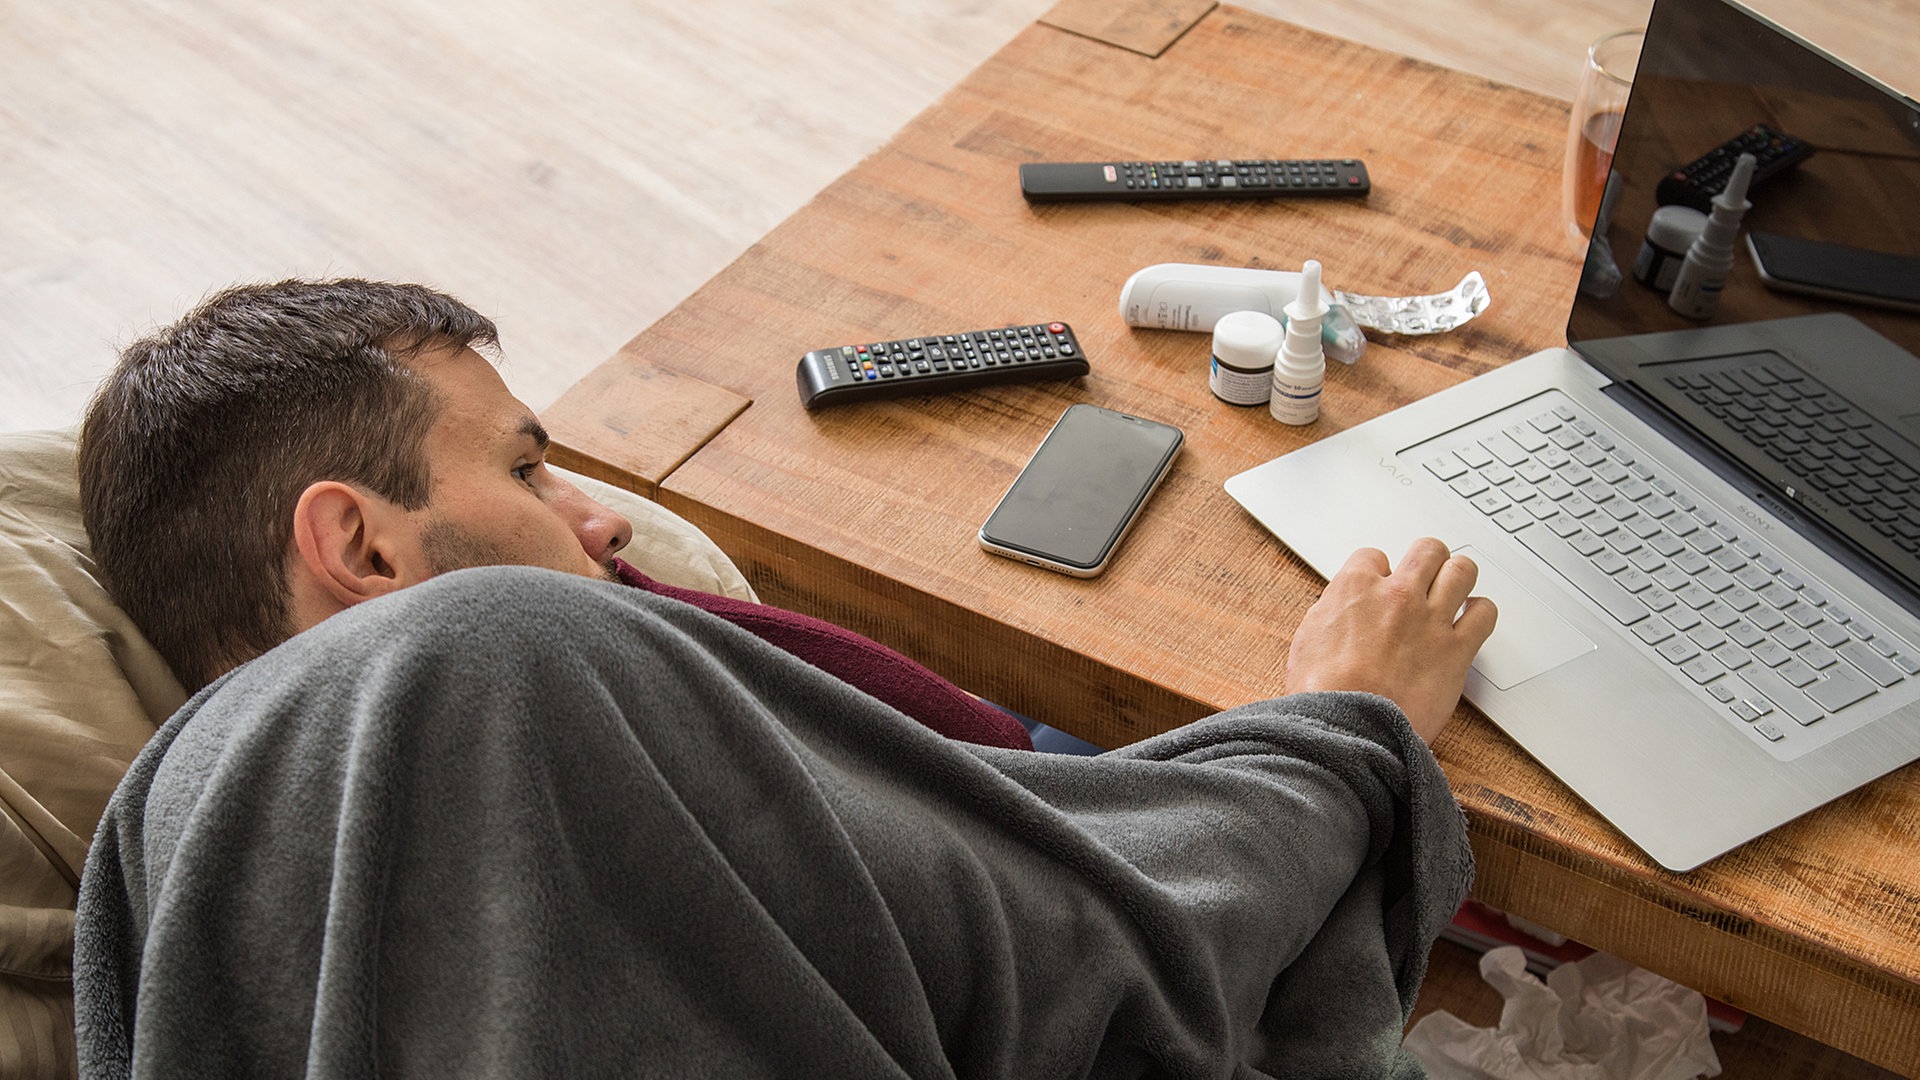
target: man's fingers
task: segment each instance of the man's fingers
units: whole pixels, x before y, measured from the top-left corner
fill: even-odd
[[[1466,641],[1472,645],[1472,651],[1476,654],[1494,631],[1498,613],[1496,605],[1484,596],[1467,598],[1459,619],[1455,623],[1455,627]]]
[[[1471,593],[1478,578],[1478,566],[1472,559],[1463,555],[1454,555],[1447,559],[1439,569],[1430,593],[1438,606],[1450,613],[1458,610]]]
[[[1366,547],[1357,550],[1352,554],[1343,566],[1341,573],[1363,573],[1378,577],[1386,577],[1390,572],[1389,562],[1384,552],[1376,548]]]
[[[1411,542],[1396,572],[1405,575],[1419,587],[1416,595],[1430,592],[1436,576],[1449,557],[1448,547],[1436,538],[1424,537]]]

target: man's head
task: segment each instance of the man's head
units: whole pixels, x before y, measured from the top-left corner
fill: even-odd
[[[454,568],[496,564],[534,565],[600,575],[629,535],[628,524],[545,467],[546,433],[475,348],[496,345],[494,324],[449,296],[418,286],[343,280],[245,286],[220,293],[178,321],[129,346],[90,406],[81,431],[79,461],[84,519],[103,582],[188,685],[196,687],[337,611]]]

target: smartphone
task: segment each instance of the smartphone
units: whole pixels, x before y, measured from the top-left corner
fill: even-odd
[[[1920,257],[1887,253],[1750,230],[1746,239],[1762,282],[1778,290],[1920,313]]]
[[[1060,417],[979,531],[979,543],[989,552],[1076,577],[1091,578],[1105,570],[1117,547],[1171,468],[1185,438],[1177,427],[1083,403],[1070,406]]]

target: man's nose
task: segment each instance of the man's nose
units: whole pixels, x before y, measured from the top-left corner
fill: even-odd
[[[566,489],[559,506],[560,513],[588,555],[597,563],[606,563],[630,542],[632,535],[632,524],[623,516],[565,481],[560,481]]]

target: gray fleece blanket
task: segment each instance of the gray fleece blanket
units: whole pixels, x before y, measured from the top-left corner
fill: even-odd
[[[1390,702],[1356,693],[1297,696],[1253,704],[1095,759],[956,744],[735,627],[669,598],[534,569],[459,571],[335,617],[205,689],[164,726],[115,793],[86,864],[78,914],[75,997],[86,1076],[646,1075],[752,1077],[1405,1076],[1420,1070],[1397,1046],[1433,938],[1463,896],[1472,870],[1460,814],[1434,761]]]

